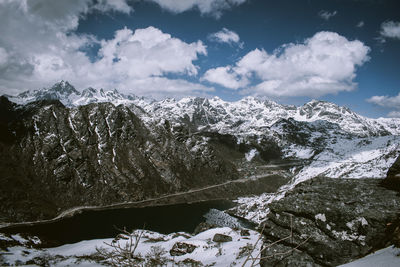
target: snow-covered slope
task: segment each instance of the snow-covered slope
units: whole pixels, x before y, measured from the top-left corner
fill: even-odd
[[[397,248],[393,246],[392,246],[377,251],[365,257],[346,264],[340,266],[343,267],[374,267],[378,266],[387,267],[396,267],[400,266],[400,248]]]

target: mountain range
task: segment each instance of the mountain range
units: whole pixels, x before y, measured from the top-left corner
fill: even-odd
[[[254,175],[262,175],[265,169],[291,162],[284,172],[290,176],[289,188],[300,182],[316,176],[325,176],[336,178],[384,177],[399,153],[400,118],[367,118],[348,109],[329,102],[313,100],[299,107],[248,97],[235,102],[228,102],[216,97],[210,99],[193,97],[178,100],[172,99],[156,100],[120,93],[116,90],[108,91],[91,88],[79,91],[66,81],[62,81],[49,88],[25,92],[15,96],[2,96],[0,103],[1,112],[0,121],[2,159],[0,168],[2,204],[0,214],[0,221],[19,221],[53,217],[71,207],[89,205],[101,205],[140,200],[176,192],[181,192]],[[248,209],[242,216],[247,218],[254,217]]]

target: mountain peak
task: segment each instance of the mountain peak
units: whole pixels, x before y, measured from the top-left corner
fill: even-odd
[[[73,94],[80,95],[80,93],[76,90],[74,86],[72,86],[68,81],[60,80],[62,81],[55,83],[50,89],[49,87],[48,91],[58,92],[57,93],[68,95]]]

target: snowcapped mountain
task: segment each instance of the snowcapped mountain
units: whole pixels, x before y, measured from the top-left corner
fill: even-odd
[[[397,145],[400,134],[400,119],[392,118],[385,118],[373,119],[362,116],[348,109],[329,102],[313,100],[299,107],[291,105],[282,105],[269,100],[262,100],[251,97],[247,97],[235,102],[228,102],[216,97],[210,99],[195,97],[184,98],[177,100],[169,98],[159,101],[119,93],[117,90],[107,91],[88,88],[80,92],[67,82],[61,81],[50,88],[23,93],[14,97],[8,97],[11,101],[22,104],[45,99],[54,99],[58,100],[68,107],[77,107],[92,103],[109,102],[116,106],[122,104],[129,109],[144,122],[151,132],[156,127],[165,127],[166,124],[170,125],[172,133],[176,136],[187,138],[194,133],[214,133],[233,137],[232,141],[244,147],[244,152],[262,156],[265,161],[280,155],[282,159],[305,160],[305,165],[301,170],[293,169],[298,180],[302,180],[318,175],[327,175],[333,177],[364,176],[358,171],[360,165],[364,164],[362,169],[366,170],[365,175],[381,176],[396,157],[399,149]],[[355,164],[353,159],[355,157],[359,158]],[[341,164],[332,164],[337,161]]]
[[[265,134],[266,129],[273,127],[282,120],[293,120],[299,122],[325,122],[337,125],[343,131],[350,134],[364,137],[371,136],[400,135],[400,119],[392,118],[386,118],[372,119],[364,117],[348,109],[329,102],[313,100],[299,107],[288,105],[282,105],[269,100],[260,100],[253,97],[247,97],[235,102],[228,102],[216,97],[211,99],[195,97],[184,98],[179,100],[169,98],[159,101],[150,99],[140,98],[132,94],[127,95],[120,93],[115,89],[111,91],[98,90],[90,87],[80,92],[66,81],[62,81],[49,88],[45,88],[41,90],[27,91],[16,96],[8,97],[10,101],[20,104],[24,104],[35,101],[49,99],[58,100],[68,107],[74,107],[92,103],[109,102],[114,104],[135,105],[146,111],[150,120],[166,119],[175,123],[188,124],[194,131],[211,131],[223,134],[244,135],[256,135]]]
[[[277,144],[283,158],[310,160],[324,157],[324,163],[330,158],[337,160],[335,155],[340,155],[344,159],[347,154],[342,151],[342,146],[357,147],[359,143],[367,144],[360,149],[365,149],[379,137],[392,136],[396,139],[400,134],[400,119],[392,118],[385,118],[373,119],[362,116],[348,109],[329,102],[313,100],[299,107],[291,105],[282,105],[269,100],[260,100],[253,97],[247,97],[235,102],[228,102],[216,97],[210,99],[197,97],[190,97],[177,100],[170,98],[159,101],[119,93],[117,90],[107,91],[88,88],[80,92],[67,82],[61,81],[50,88],[23,93],[15,97],[8,97],[11,101],[21,104],[44,99],[57,99],[68,107],[77,107],[92,103],[109,102],[116,106],[122,104],[126,106],[144,122],[148,128],[163,127],[167,120],[173,132],[178,135],[196,133],[214,133],[233,136],[238,144],[245,144],[247,153],[252,150],[254,155],[263,154],[265,159],[269,159],[268,151],[275,150]],[[311,175],[319,175],[340,176],[333,173],[354,173],[357,164],[349,164],[354,168],[346,167],[347,172],[333,171],[332,168],[340,169],[344,166],[327,166],[306,171]],[[375,160],[383,163],[372,167],[374,160],[367,160],[371,166],[366,169],[376,169],[368,173],[382,174],[397,153],[393,152],[392,157]],[[379,143],[378,147],[388,153],[385,149],[391,146]],[[371,153],[379,157],[383,157],[383,153]],[[317,161],[307,166],[314,166]],[[397,151],[397,147],[389,151]],[[377,172],[377,166],[382,166]]]
[[[80,97],[81,93],[74,88],[71,84],[65,81],[61,81],[48,88],[44,88],[40,90],[26,91],[16,96],[8,97],[10,101],[23,105],[34,101],[45,100],[60,100],[63,104],[67,106],[71,106],[74,100]]]
[[[26,91],[16,96],[8,96],[9,100],[22,105],[32,102],[42,100],[58,100],[66,106],[69,107],[73,107],[85,105],[92,103],[96,103],[109,102],[115,105],[124,104],[130,104],[135,100],[139,101],[139,98],[134,95],[126,95],[119,93],[116,89],[111,91],[105,91],[102,89],[98,90],[90,87],[80,92],[73,87],[68,81],[61,81],[48,88],[44,88],[40,90]]]
[[[171,99],[150,103],[142,107],[149,113],[178,122],[188,123],[198,130],[205,130],[216,131],[220,133],[239,134],[249,135],[250,134],[260,134],[265,133],[265,129],[271,127],[283,119],[292,119],[299,122],[313,122],[322,121],[338,125],[345,132],[361,136],[396,135],[400,133],[400,119],[370,119],[357,114],[347,108],[338,106],[329,102],[313,100],[299,107],[288,105],[281,105],[270,100],[263,101],[250,96],[236,102],[226,102],[217,97],[211,99],[201,98],[184,98],[178,101]]]

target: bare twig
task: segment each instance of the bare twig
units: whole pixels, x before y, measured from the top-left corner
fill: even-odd
[[[245,267],[245,265],[250,259],[251,261],[251,267],[255,265],[257,260],[259,260],[271,258],[275,256],[280,256],[289,254],[296,250],[302,245],[306,243],[311,237],[311,235],[302,242],[295,247],[289,250],[288,251],[275,253],[272,255],[261,257],[261,253],[266,250],[277,244],[289,239],[290,239],[290,243],[293,244],[293,216],[294,215],[290,214],[290,235],[286,237],[280,239],[262,248],[254,258],[252,254],[261,238],[265,228],[265,223],[264,225],[259,238],[257,240],[254,246],[251,250],[248,256],[242,266],[243,267]]]
[[[118,229],[121,233],[110,243],[102,242],[111,249],[109,250],[105,248],[96,248],[96,250],[99,254],[101,256],[107,260],[109,260],[112,266],[138,266],[139,262],[142,260],[140,256],[135,254],[135,252],[140,242],[140,240],[143,234],[144,230],[141,230],[139,233],[135,232],[130,233],[124,229]],[[127,239],[124,245],[122,245],[120,239]]]

